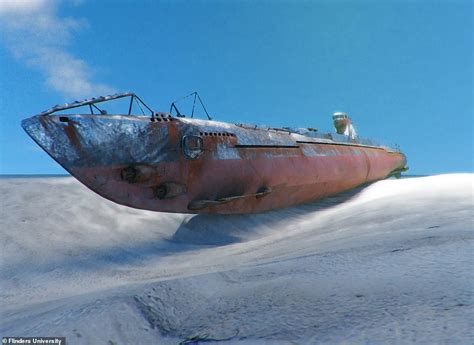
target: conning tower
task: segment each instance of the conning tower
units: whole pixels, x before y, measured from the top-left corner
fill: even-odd
[[[357,135],[354,126],[353,126],[350,118],[347,113],[341,112],[335,112],[332,117],[333,119],[333,124],[338,134],[349,136],[351,139],[355,139]]]

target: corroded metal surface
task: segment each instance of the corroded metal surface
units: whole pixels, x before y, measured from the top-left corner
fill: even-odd
[[[402,153],[361,141],[349,140],[345,137],[338,140],[329,135],[314,134],[288,130],[264,128],[185,118],[175,118],[166,113],[154,113],[153,117],[116,115],[38,115],[22,121],[23,128],[48,154],[80,181],[94,191],[108,199],[127,206],[156,211],[192,213],[218,213],[222,214],[259,212],[308,202],[355,187],[364,183],[385,178],[393,172],[405,168],[406,160]]]

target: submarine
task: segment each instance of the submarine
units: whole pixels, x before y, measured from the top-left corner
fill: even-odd
[[[262,212],[312,202],[365,184],[392,176],[398,176],[407,169],[405,155],[397,148],[379,145],[371,140],[360,138],[356,133],[350,117],[345,113],[334,113],[333,120],[336,133],[322,133],[314,128],[278,128],[214,121],[208,113],[199,95],[195,92],[191,116],[182,115],[174,101],[169,112],[155,112],[132,91],[59,105],[22,121],[21,125],[28,135],[59,164],[80,182],[101,196],[116,203],[134,208],[162,212],[213,214],[242,214]],[[109,103],[119,100],[126,103],[125,110],[111,113],[105,108]],[[197,98],[206,114],[208,119],[193,118]]]

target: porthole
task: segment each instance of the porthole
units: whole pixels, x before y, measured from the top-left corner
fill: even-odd
[[[203,152],[203,141],[201,137],[199,136],[191,135],[187,135],[189,136],[184,136],[182,139],[182,149],[184,154],[188,157],[192,159],[198,158]]]

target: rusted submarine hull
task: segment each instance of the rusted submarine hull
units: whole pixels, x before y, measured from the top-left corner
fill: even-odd
[[[119,204],[141,209],[166,212],[220,214],[235,214],[254,213],[306,203],[353,188],[365,183],[385,178],[395,171],[403,170],[407,161],[403,153],[386,148],[351,142],[339,142],[325,138],[315,138],[279,129],[261,128],[211,121],[172,117],[165,113],[158,113],[151,118],[146,116],[112,115],[38,115],[22,121],[23,128],[47,153],[83,184],[102,196]]]

